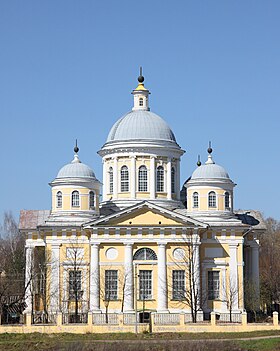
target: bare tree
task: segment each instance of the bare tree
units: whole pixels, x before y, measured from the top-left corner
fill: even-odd
[[[242,286],[239,285],[233,277],[229,275],[226,281],[226,284],[223,285],[222,290],[222,294],[221,301],[226,303],[228,311],[229,311],[229,322],[232,322],[232,313],[234,309],[234,308],[239,301],[240,293]]]

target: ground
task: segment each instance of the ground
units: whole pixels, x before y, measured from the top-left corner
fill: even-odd
[[[280,350],[280,331],[241,333],[203,333],[199,334],[181,333],[141,334],[137,335],[133,334],[43,334],[36,333],[30,334],[0,334],[0,350],[7,351],[44,351],[126,351],[136,351],[174,351],[217,351],[241,351],[250,350],[259,351],[263,350],[272,351]]]

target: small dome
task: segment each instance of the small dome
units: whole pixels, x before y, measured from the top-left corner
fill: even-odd
[[[130,111],[116,122],[111,129],[106,142],[117,141],[144,139],[163,140],[176,142],[175,136],[172,131],[168,125],[161,117],[156,114],[146,110],[136,110],[134,111]]]
[[[198,179],[230,179],[229,175],[223,167],[214,163],[211,156],[209,154],[207,162],[203,165],[199,166],[193,173],[191,177],[191,180]]]
[[[74,157],[73,161],[69,164],[66,165],[60,169],[58,173],[56,178],[92,178],[96,179],[95,175],[92,169],[88,166],[82,163],[81,162],[77,154],[75,154]]]

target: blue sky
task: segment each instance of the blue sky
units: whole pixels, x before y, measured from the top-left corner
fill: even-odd
[[[97,152],[104,143],[113,123],[132,107],[131,90],[136,87],[139,65],[143,66],[145,85],[152,93],[150,100],[151,110],[162,116],[172,128],[181,147],[187,151],[181,161],[181,180],[188,178],[195,168],[198,153],[205,162],[208,140],[212,141],[215,162],[225,167],[237,185],[235,189],[235,209],[258,209],[267,217],[271,216],[280,220],[279,204],[280,192],[279,182],[280,166],[279,157],[280,63],[280,1],[213,0],[173,1],[135,1],[12,0],[0,2],[0,104],[1,136],[1,191],[0,214],[10,209],[17,217],[20,209],[49,209],[51,200],[49,182],[54,179],[59,169],[72,159],[74,142],[78,137],[81,160],[93,168],[98,178],[102,181],[102,164]]]

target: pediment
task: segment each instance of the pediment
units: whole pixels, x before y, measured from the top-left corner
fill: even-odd
[[[168,226],[200,227],[205,228],[208,226],[205,223],[198,221],[186,216],[182,215],[159,206],[148,202],[144,202],[125,209],[118,212],[91,222],[86,224],[85,227],[100,226]]]

